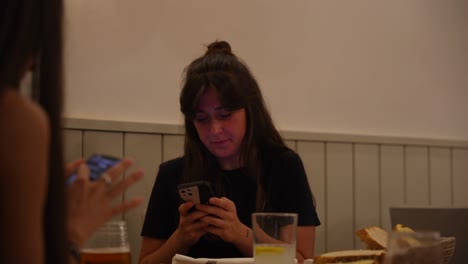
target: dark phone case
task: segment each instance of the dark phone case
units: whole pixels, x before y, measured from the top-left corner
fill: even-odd
[[[181,199],[186,202],[191,200],[195,204],[201,203],[208,204],[208,199],[215,196],[210,183],[207,181],[198,181],[194,182],[186,183],[178,185],[178,192]]]

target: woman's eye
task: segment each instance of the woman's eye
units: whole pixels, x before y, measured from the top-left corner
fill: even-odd
[[[219,114],[220,118],[224,119],[229,118],[232,114],[232,112],[224,112]]]
[[[194,119],[194,121],[199,122],[203,122],[209,119],[208,118],[206,115],[196,115]]]

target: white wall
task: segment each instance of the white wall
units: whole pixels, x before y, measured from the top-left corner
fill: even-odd
[[[67,4],[66,61],[66,117],[177,124],[182,122],[178,102],[183,68],[193,59],[204,53],[204,45],[217,39],[229,41],[237,54],[247,62],[260,84],[277,125],[281,130],[346,133],[468,140],[468,1],[461,0],[329,1],[296,0],[292,1],[254,0],[227,1],[211,0],[198,1],[144,0],[133,1],[123,0],[68,0]]]

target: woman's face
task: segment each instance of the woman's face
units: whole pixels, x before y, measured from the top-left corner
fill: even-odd
[[[224,108],[220,103],[216,90],[210,86],[201,97],[197,109],[193,123],[198,133],[199,138],[205,146],[218,160],[222,168],[226,170],[240,168],[239,158],[240,154],[240,148],[244,138],[246,130],[246,116],[245,109],[239,109],[234,111],[230,111]]]

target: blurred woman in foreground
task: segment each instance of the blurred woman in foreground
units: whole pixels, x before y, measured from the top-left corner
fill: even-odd
[[[63,4],[61,0],[0,0],[0,168],[1,186],[0,210],[2,214],[0,222],[0,232],[3,240],[0,255],[3,263],[72,263],[79,248],[94,231],[114,215],[141,204],[141,199],[136,199],[114,206],[109,203],[144,175],[141,171],[136,171],[124,180],[109,187],[105,181],[90,182],[88,178],[89,171],[81,160],[70,164],[65,172],[62,154],[61,118],[62,104],[62,16]],[[31,98],[23,97],[19,91],[20,83],[27,71],[36,68],[36,76]],[[132,164],[131,160],[126,159],[108,172],[108,181],[112,181]],[[69,175],[74,170],[78,170],[78,179],[70,186],[65,186],[65,174]]]

